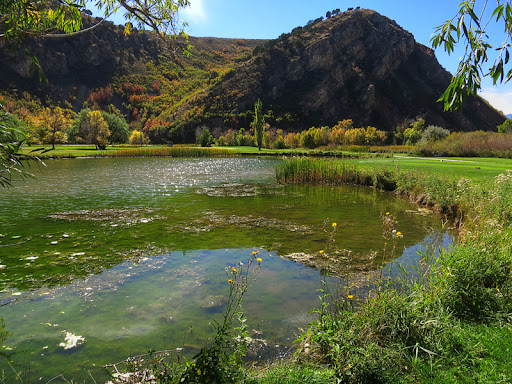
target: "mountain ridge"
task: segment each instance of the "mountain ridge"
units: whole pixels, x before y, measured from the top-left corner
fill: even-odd
[[[25,90],[63,100],[79,111],[85,99],[102,109],[112,103],[127,116],[133,129],[143,129],[153,142],[192,142],[199,128],[208,128],[213,131],[251,127],[253,105],[259,97],[263,101],[268,123],[273,127],[291,131],[299,131],[314,126],[335,125],[339,120],[352,119],[357,126],[372,126],[389,131],[420,117],[428,123],[457,131],[492,130],[506,118],[479,97],[470,98],[463,110],[445,113],[437,100],[449,83],[451,75],[439,65],[432,50],[416,42],[413,36],[394,21],[371,10],[356,9],[340,13],[327,19],[319,18],[274,40],[227,39],[210,37],[190,37],[190,44],[196,47],[190,58],[169,50],[149,31],[136,31],[125,37],[122,27],[105,22],[90,34],[51,40],[40,39],[28,42],[28,46],[39,59],[50,81],[50,86],[43,86],[29,70],[29,59],[23,56],[23,46],[12,52],[1,46],[0,67],[0,88]],[[88,18],[86,25],[99,20]]]
[[[505,118],[479,97],[472,97],[462,111],[444,112],[441,104],[436,101],[449,84],[451,76],[436,60],[433,50],[416,42],[411,34],[403,29],[395,22],[371,10],[362,9],[344,12],[336,16],[313,25],[309,30],[297,36],[292,33],[277,43],[258,52],[255,58],[240,65],[220,83],[207,90],[195,101],[183,106],[174,116],[174,121],[179,121],[181,115],[192,106],[205,106],[203,124],[210,128],[219,123],[215,116],[221,108],[222,113],[236,115],[250,108],[259,97],[265,106],[279,116],[295,115],[293,121],[280,127],[288,130],[293,124],[299,130],[314,125],[332,125],[343,119],[352,119],[358,125],[372,125],[388,131],[410,119],[422,117],[430,124],[439,125],[452,130],[466,131],[479,129],[492,130]]]

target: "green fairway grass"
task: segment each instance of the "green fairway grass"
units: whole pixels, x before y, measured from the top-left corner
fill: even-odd
[[[491,178],[512,169],[512,159],[490,158],[424,158],[395,155],[393,158],[385,158],[381,157],[377,158],[360,159],[346,160],[356,164],[362,168],[369,168],[381,166],[392,167],[397,167],[402,170],[417,170],[425,172],[432,172],[452,178],[459,179],[463,177],[474,180],[482,180]]]

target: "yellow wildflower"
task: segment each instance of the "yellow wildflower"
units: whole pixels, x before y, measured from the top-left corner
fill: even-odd
[[[386,215],[390,215],[390,213],[388,212],[386,212]]]
[[[353,299],[354,296],[352,295],[348,295],[348,297],[349,299]]]
[[[234,266],[232,269],[233,272],[237,272],[237,270]]]
[[[228,281],[229,284],[232,284],[233,282],[232,278],[231,280],[230,278]]]
[[[257,262],[260,263],[262,262],[262,259],[261,258],[257,258]]]
[[[337,227],[337,223],[333,222],[332,225],[332,227]]]
[[[399,237],[403,237],[403,235],[400,231],[396,233],[396,236]]]
[[[319,253],[322,254],[324,253],[324,250],[320,250]]]

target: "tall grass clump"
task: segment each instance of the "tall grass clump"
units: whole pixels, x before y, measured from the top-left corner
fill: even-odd
[[[324,311],[303,336],[299,358],[306,362],[314,361],[327,365],[336,372],[340,383],[355,383],[432,382],[414,368],[427,366],[432,370],[458,363],[461,368],[470,371],[472,367],[485,353],[478,340],[473,340],[467,333],[461,320],[452,314],[437,295],[443,291],[431,281],[430,285],[418,285],[407,290],[397,289],[385,283],[371,291],[368,297],[356,308],[346,303],[352,299],[341,297],[331,304],[330,312]]]
[[[314,184],[337,185],[351,183],[356,183],[359,177],[359,173],[355,165],[340,162],[318,159],[303,157],[293,157],[287,159],[282,163],[276,167],[276,177],[277,181],[282,183],[303,184]]]
[[[354,164],[350,164],[343,161],[304,157],[293,157],[288,158],[276,167],[276,180],[281,183],[300,184],[312,184],[335,185],[352,184],[359,185],[374,186],[386,190],[394,190],[396,187],[396,182],[395,169],[383,167],[376,168],[371,172],[360,169]]]
[[[108,157],[156,157],[160,156],[164,157],[212,157],[227,156],[231,153],[228,150],[219,148],[188,147],[183,147],[178,146],[174,147],[144,147],[130,148],[103,152],[102,155]]]
[[[359,297],[357,307],[352,304],[357,299],[343,291],[333,300],[327,301],[325,293],[321,298],[321,310],[317,311],[317,318],[302,337],[299,358],[303,362],[327,365],[336,372],[340,383],[381,383],[480,382],[476,377],[481,374],[488,379],[481,382],[507,382],[512,376],[495,354],[491,358],[491,349],[500,349],[500,340],[495,335],[503,333],[502,329],[509,329],[512,318],[512,261],[509,236],[495,236],[482,243],[474,241],[459,245],[456,249],[442,252],[439,256],[426,254],[416,272],[418,276],[415,280],[391,281],[384,278],[375,282],[367,297]],[[482,329],[489,329],[490,337],[483,341],[481,337]],[[454,370],[451,378],[438,373]]]
[[[435,141],[430,141],[419,145],[417,150],[418,154],[425,156],[440,156],[463,157],[489,157],[512,158],[512,135],[493,132],[474,131],[476,132],[464,132],[454,133],[443,139]]]

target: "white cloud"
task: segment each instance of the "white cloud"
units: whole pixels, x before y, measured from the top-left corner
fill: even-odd
[[[499,90],[496,88],[483,88],[479,95],[485,99],[496,109],[501,111],[505,114],[512,114],[512,91],[509,87],[505,87],[508,89]]]
[[[207,20],[207,15],[204,7],[203,0],[190,0],[190,6],[184,9],[182,12],[184,20],[190,23],[195,22],[203,22]]]

